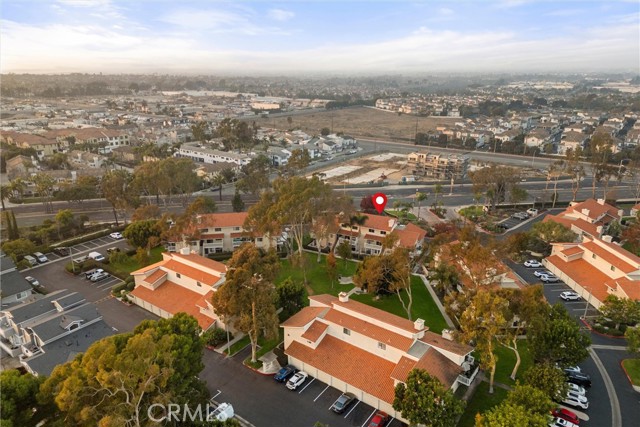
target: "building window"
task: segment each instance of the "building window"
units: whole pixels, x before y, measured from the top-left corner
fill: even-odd
[[[372,233],[376,231],[375,230],[370,228],[367,230]]]
[[[616,267],[612,265],[611,268],[610,266],[611,271],[616,271]]]
[[[196,282],[196,284],[199,288],[200,287],[202,286],[200,282],[198,282],[200,281]]]
[[[234,231],[240,231],[240,227],[234,227]]]
[[[378,348],[384,350],[386,350],[386,344],[382,343],[383,342],[378,342]]]
[[[380,231],[381,235],[385,235],[388,233],[385,231],[381,231],[381,233]]]
[[[258,237],[257,240],[257,242],[263,242],[263,238],[262,237]]]
[[[347,335],[350,335],[351,331],[349,329],[345,328],[343,328],[343,333]]]
[[[221,228],[214,228],[215,233],[216,232],[218,232],[222,231]]]
[[[180,273],[176,273],[176,277],[179,278],[181,278],[181,274]]]

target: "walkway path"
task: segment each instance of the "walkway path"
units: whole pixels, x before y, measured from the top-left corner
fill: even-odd
[[[433,288],[430,284],[426,276],[422,274],[418,274],[430,295],[437,306],[449,328],[455,329],[455,325],[451,319],[446,312],[442,304],[436,294]]]

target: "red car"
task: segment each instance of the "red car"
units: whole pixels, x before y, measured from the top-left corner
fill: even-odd
[[[389,415],[382,411],[378,411],[373,417],[368,425],[368,427],[384,427],[389,419]]]
[[[558,408],[552,411],[552,416],[560,418],[573,423],[578,425],[580,420],[575,413],[567,409],[563,408]]]

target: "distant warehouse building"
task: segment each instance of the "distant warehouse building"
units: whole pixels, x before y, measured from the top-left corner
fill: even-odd
[[[446,155],[441,154],[413,152],[408,155],[409,166],[413,166],[413,174],[419,176],[425,176],[440,179],[461,179],[466,177],[468,168],[469,158],[467,157],[454,154]]]
[[[196,143],[190,144],[183,144],[175,155],[177,157],[189,158],[195,162],[212,164],[219,163],[230,163],[242,166],[248,164],[252,158],[249,155],[222,151],[209,148],[202,146]]]

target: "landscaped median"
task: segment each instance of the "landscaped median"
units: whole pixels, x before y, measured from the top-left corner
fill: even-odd
[[[640,392],[640,359],[626,359],[621,362],[621,365],[633,387],[636,392]]]

